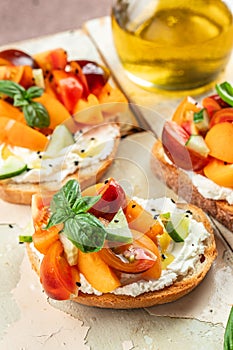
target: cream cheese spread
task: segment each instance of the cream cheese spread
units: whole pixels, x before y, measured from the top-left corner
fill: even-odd
[[[156,280],[145,281],[145,280],[138,281],[115,289],[112,293],[119,295],[123,295],[136,296],[146,292],[160,290],[174,283],[180,276],[184,276],[195,270],[195,266],[199,259],[199,255],[203,254],[206,246],[205,242],[209,235],[209,234],[202,223],[198,222],[191,218],[188,235],[184,242],[180,243],[174,243],[172,246],[172,253],[175,257],[172,263],[164,270],[163,270],[160,278]],[[153,215],[156,213],[172,212],[177,210],[176,206],[170,199],[166,198],[144,200],[137,198],[133,198]],[[89,294],[101,295],[101,293],[93,288],[86,280],[82,274],[81,277],[81,284],[80,291]]]
[[[204,176],[196,173],[192,171],[187,171],[183,170],[189,177],[192,182],[192,184],[196,187],[198,191],[204,198],[216,200],[226,200],[231,206],[233,203],[233,190],[230,188],[224,187],[217,184],[211,180]],[[172,164],[173,164],[170,160],[165,154],[164,157],[167,163]]]
[[[54,157],[47,156],[45,152],[35,152],[25,148],[8,146],[10,152],[22,159],[27,165],[29,170],[13,178],[14,182],[19,183],[27,183],[52,182],[59,183],[64,180],[67,175],[75,173],[79,169],[94,165],[108,157],[111,153],[113,149],[115,140],[119,135],[119,129],[114,125],[109,124],[99,128],[93,128],[93,131],[83,132],[78,131],[74,136],[75,142],[74,144],[65,148]],[[1,145],[0,154],[2,149],[4,145]],[[1,158],[0,163],[3,161]]]
[[[218,185],[211,180],[199,174],[195,174],[194,172],[187,172],[188,175],[192,181],[193,185],[197,188],[199,192],[203,197],[216,200],[226,200],[231,206],[233,203],[233,190],[229,188],[223,187]]]

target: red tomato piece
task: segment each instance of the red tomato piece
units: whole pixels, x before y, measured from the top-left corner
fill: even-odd
[[[210,128],[211,128],[216,124],[226,122],[233,122],[233,107],[227,107],[229,108],[224,108],[219,110],[215,112],[210,121]]]
[[[52,244],[47,253],[44,257],[41,264],[40,271],[40,279],[43,287],[47,295],[52,298],[56,300],[66,300],[70,299],[71,295],[77,293],[77,284],[80,280],[78,271],[76,267],[71,267],[63,255],[63,246],[59,240]]]
[[[52,72],[53,80],[53,86],[59,99],[71,114],[73,113],[73,110],[75,106],[78,101],[82,96],[83,92],[83,86],[79,80],[73,73],[60,70],[55,70]]]
[[[112,178],[109,178],[105,183],[98,191],[96,194],[101,195],[101,199],[90,209],[90,212],[97,217],[101,217],[109,221],[113,220],[112,219],[121,207],[125,208],[127,204],[126,196],[124,191],[120,184]]]
[[[99,253],[101,257],[107,265],[119,271],[129,273],[136,273],[143,272],[147,270],[152,267],[157,259],[157,257],[152,251],[141,245],[135,240],[132,244],[128,245],[121,246],[113,250],[108,248],[101,249]]]
[[[202,104],[205,109],[206,109],[208,114],[210,118],[212,118],[215,112],[221,109],[221,107],[217,100],[215,98],[208,96],[210,97],[206,97],[202,100]]]

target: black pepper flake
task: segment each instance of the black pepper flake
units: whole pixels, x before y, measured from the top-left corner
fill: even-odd
[[[78,74],[79,73],[79,69],[77,67],[75,70],[75,74]]]
[[[76,282],[76,285],[79,287],[81,287],[81,283],[80,282]]]
[[[28,172],[33,169],[30,168],[27,168],[26,171]]]
[[[172,203],[176,204],[174,203],[176,203],[174,199],[172,197],[171,199]]]
[[[38,155],[40,156],[37,158],[42,159],[42,155]]]
[[[80,128],[79,133],[82,134],[83,132],[82,128],[81,130]]]
[[[162,259],[165,260],[166,258],[167,257],[163,254],[161,254]]]
[[[189,214],[186,214],[185,217],[189,218]]]
[[[95,139],[95,137],[91,137],[91,139],[89,140],[94,141]]]
[[[53,165],[51,164],[49,164],[49,167],[53,167]]]
[[[136,204],[134,204],[133,203],[132,208],[135,208],[136,206]]]
[[[40,153],[40,151],[37,151],[38,156]]]
[[[201,254],[200,257],[200,261],[202,264],[205,260],[205,258],[204,254]]]
[[[81,149],[81,151],[79,152],[84,153],[85,151],[85,149]]]
[[[106,184],[110,181],[108,180],[109,179],[105,180],[104,184]]]
[[[155,214],[153,218],[156,220],[159,216],[159,214]]]
[[[192,211],[190,210],[186,210],[186,214],[187,213],[192,215]]]
[[[224,163],[224,165],[227,165],[228,164],[225,160]]]
[[[120,221],[117,219],[115,219],[114,222],[117,223]]]
[[[74,165],[77,166],[79,165],[79,161],[75,160],[77,161],[74,161]]]
[[[151,211],[156,211],[156,209],[155,208],[151,208]]]
[[[13,228],[13,225],[11,224],[7,225],[10,227],[8,228]]]

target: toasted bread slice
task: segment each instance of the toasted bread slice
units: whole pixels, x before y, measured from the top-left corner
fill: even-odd
[[[33,194],[44,191],[53,193],[57,191],[58,187],[54,188],[54,183],[47,182],[41,183],[18,183],[14,181],[14,178],[4,180],[0,180],[0,198],[5,201],[12,203],[18,204],[31,205],[31,199]],[[71,174],[66,177],[59,186],[63,186],[66,182],[72,178],[77,179],[80,184],[81,190],[93,184],[98,182],[111,165],[115,157],[118,147],[120,140],[120,130],[118,124],[110,124],[118,131],[114,139],[114,145],[111,151],[106,158],[88,166],[79,168],[76,173]],[[105,124],[97,127],[100,128],[105,128]]]
[[[154,145],[152,150],[151,167],[154,173],[158,179],[162,181],[177,194],[178,193],[185,200],[203,209],[206,213],[210,215],[221,223],[231,231],[233,232],[233,205],[228,204],[228,202],[224,200],[218,200],[210,199],[203,197],[195,186],[193,185],[191,180],[187,174],[181,169],[172,164],[167,162],[163,148],[163,147],[160,141],[157,141]]]
[[[195,265],[195,270],[189,272],[186,276],[180,277],[171,285],[161,290],[141,294],[135,297],[126,295],[116,295],[112,293],[107,293],[100,295],[80,293],[71,300],[75,302],[86,305],[104,308],[125,309],[139,308],[152,306],[158,304],[168,303],[177,300],[190,292],[202,281],[209,270],[217,254],[213,231],[208,218],[205,215],[202,210],[192,205],[186,205],[182,204],[181,207],[186,210],[191,210],[195,221],[202,222],[209,234],[208,238],[205,241],[205,252],[200,256],[198,261]],[[32,267],[39,276],[40,266],[40,260],[39,256],[31,244],[27,244],[27,251]]]

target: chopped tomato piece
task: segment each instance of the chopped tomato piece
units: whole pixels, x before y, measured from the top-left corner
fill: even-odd
[[[99,201],[90,209],[90,212],[97,217],[101,217],[109,221],[111,221],[114,216],[118,211],[120,208],[124,208],[126,205],[126,197],[125,193],[123,189],[118,182],[116,182],[113,178],[109,178],[105,183],[97,192],[97,194],[101,195],[101,197]]]
[[[219,110],[215,112],[210,121],[210,128],[211,128],[216,124],[225,122],[229,122],[232,123],[233,121],[233,107],[227,107],[229,108],[224,108]]]
[[[44,289],[47,295],[52,298],[58,300],[68,300],[72,295],[77,293],[77,284],[80,280],[79,273],[76,267],[71,267],[63,255],[63,246],[59,240],[51,245],[47,253],[44,257],[41,264],[40,271],[40,279]]]
[[[78,101],[82,96],[83,92],[83,86],[77,76],[71,72],[67,72],[60,70],[55,70],[52,72],[53,76],[53,85],[55,89],[57,95],[59,99],[64,105],[71,114],[72,114],[75,106]]]

